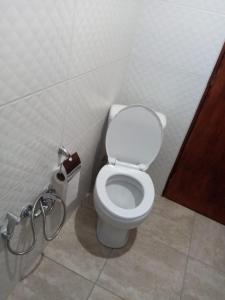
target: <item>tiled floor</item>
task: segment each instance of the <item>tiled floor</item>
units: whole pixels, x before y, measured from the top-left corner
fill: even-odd
[[[8,300],[71,300],[153,300],[176,300],[180,299],[191,300],[197,299],[208,300],[225,300],[225,227],[175,203],[163,198],[158,198],[155,202],[154,207],[147,221],[136,230],[132,231],[128,245],[124,249],[114,250],[106,248],[98,243],[95,232],[96,220],[96,213],[90,205],[78,209],[75,216],[73,215],[67,223],[57,239],[50,243],[45,251],[41,265],[35,272],[17,286]]]

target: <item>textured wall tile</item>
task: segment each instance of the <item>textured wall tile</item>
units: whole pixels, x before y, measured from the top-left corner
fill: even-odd
[[[133,51],[134,55],[138,55],[145,59],[145,63],[149,64],[153,61],[163,64],[169,65],[174,68],[196,73],[207,79],[210,72],[211,72],[224,41],[225,33],[225,18],[218,15],[181,6],[177,6],[166,2],[156,0],[146,1],[140,23],[139,34],[136,40],[135,47]]]
[[[107,116],[111,104],[116,101],[122,81],[126,64],[126,60],[121,60],[116,63],[103,67],[95,71],[88,73],[70,81],[68,85],[69,98],[67,105],[67,110],[65,118],[65,124],[63,138],[63,144],[70,149],[71,153],[77,151],[81,158],[82,163],[80,189],[79,193],[80,197],[86,193],[94,182],[97,171],[101,163],[101,160],[104,154],[104,140]]]
[[[140,4],[135,0],[108,0],[104,1],[76,0],[32,0],[10,1],[2,0],[0,4],[0,121],[1,132],[0,159],[2,175],[0,182],[1,199],[0,204],[0,221],[4,219],[5,214],[9,211],[19,214],[21,207],[33,201],[50,180],[52,170],[57,163],[57,150],[59,145],[63,143],[72,151],[78,151],[82,159],[81,181],[79,193],[80,197],[88,191],[96,175],[97,166],[102,155],[102,131],[107,113],[110,106],[116,99],[121,83],[127,61],[120,57],[127,57],[130,50],[134,27]],[[0,278],[0,299],[5,300],[8,293],[17,280],[26,273],[28,267],[40,253],[43,247],[41,230],[38,238],[37,249],[29,256],[18,258],[10,255],[2,243],[0,246],[0,267],[2,272]],[[28,233],[18,231],[19,242],[28,243]],[[70,81],[60,82],[88,71],[89,73]],[[96,68],[94,72],[89,71]]]
[[[104,119],[101,119],[97,124],[93,125],[91,129],[77,139],[73,141],[72,140],[70,144],[66,144],[66,147],[72,152],[78,151],[81,161],[81,174],[78,194],[77,203],[84,198],[85,194],[90,191],[91,187],[93,186],[99,165],[99,161],[102,157],[104,152],[103,151],[103,142],[102,138],[104,135]]]
[[[157,158],[150,167],[149,172],[153,179],[158,192],[161,192],[170,171],[172,167],[194,114],[201,96],[205,88],[206,82],[199,75],[191,74],[187,74],[184,72],[176,72],[176,70],[171,68],[152,63],[151,68],[146,65],[139,65],[140,68],[131,68],[136,64],[138,64],[138,59],[134,64],[130,64],[129,69],[128,78],[124,84],[124,88],[120,95],[121,102],[130,104],[135,103],[141,103],[153,109],[163,112],[167,117],[167,126],[165,130],[163,145]]]
[[[127,74],[120,94],[119,101],[126,104],[141,103],[166,114],[168,121],[162,148],[157,158],[150,167],[149,172],[155,184],[157,192],[161,193],[197,107],[202,95],[213,67],[216,61],[223,43],[225,34],[225,17],[207,12],[186,7],[174,5],[168,1],[157,1],[153,0],[149,1],[144,0],[144,8],[141,15],[132,53],[129,63]]]
[[[0,181],[1,199],[0,206],[2,218],[9,210],[15,213],[19,213],[23,205],[33,202],[35,198],[49,182],[51,172],[57,161],[57,149],[62,139],[62,124],[64,107],[64,103],[66,96],[66,88],[65,83],[6,106],[0,108],[0,124],[1,130],[0,135],[1,141],[0,148],[1,158],[0,156],[1,172],[2,176]]]
[[[116,100],[121,86],[125,68],[127,61],[125,60],[121,60],[115,63],[110,64],[69,81],[68,86],[69,99],[67,105],[64,128],[64,134],[63,141],[65,145],[71,145],[76,144],[80,136],[92,128],[92,126],[107,116],[110,105]]]
[[[225,4],[224,0],[188,0],[190,1],[182,0],[164,0],[174,4],[188,6],[186,7],[191,7],[209,11],[214,12],[225,15]]]
[[[128,55],[133,35],[134,26],[136,23],[136,17],[140,4],[134,0],[112,0],[78,0],[76,6],[74,18],[74,27],[72,49],[73,60],[71,67],[71,75],[72,77],[100,66],[106,63]]]
[[[7,102],[48,86],[60,81],[65,80],[68,73],[68,64],[72,27],[72,0],[60,1],[49,0],[45,1],[41,0],[20,0],[22,1],[13,0],[11,1],[0,1],[0,88],[1,92],[0,97],[0,104]]]

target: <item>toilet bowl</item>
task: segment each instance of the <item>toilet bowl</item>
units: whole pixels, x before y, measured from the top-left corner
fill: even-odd
[[[97,232],[97,236],[100,242],[108,247],[115,248],[122,248],[127,242],[130,229],[135,228],[143,222],[150,213],[155,197],[155,192],[153,183],[149,175],[145,172],[158,154],[162,143],[163,132],[166,122],[165,116],[141,105],[124,106],[118,105],[112,105],[109,115],[109,122],[106,137],[106,149],[108,157],[108,164],[101,169],[97,176],[94,189],[94,203],[96,211],[98,215]]]

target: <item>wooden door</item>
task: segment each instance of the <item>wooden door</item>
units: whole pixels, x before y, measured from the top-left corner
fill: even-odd
[[[219,222],[225,225],[225,44],[215,67],[197,111],[174,166],[172,170],[163,193],[164,196],[191,209]]]

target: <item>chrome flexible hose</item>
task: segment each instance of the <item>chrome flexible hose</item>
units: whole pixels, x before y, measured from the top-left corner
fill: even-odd
[[[31,246],[27,249],[22,251],[14,250],[11,246],[11,242],[10,242],[13,235],[8,239],[7,240],[7,247],[10,253],[14,255],[23,255],[27,254],[33,250],[36,242],[36,237],[34,229],[33,223],[31,220],[31,224],[32,234],[33,238]]]
[[[43,233],[44,237],[47,241],[51,241],[56,238],[57,234],[58,235],[64,224],[66,216],[66,207],[64,201],[55,194],[54,194],[56,202],[57,201],[59,201],[62,206],[63,210],[63,215],[62,220],[54,233],[50,236],[47,233],[46,219],[46,215],[45,210],[41,201],[40,202],[40,206],[43,218]]]
[[[36,237],[34,225],[35,213],[36,208],[39,201],[39,199],[37,199],[34,204],[30,217],[30,222],[32,234],[32,242],[31,246],[27,249],[22,251],[14,250],[11,246],[11,240],[13,236],[13,232],[8,238],[7,236],[7,247],[10,253],[14,255],[21,256],[29,253],[34,249],[36,241]]]
[[[43,232],[44,238],[48,241],[52,241],[59,233],[64,224],[66,217],[66,207],[64,201],[55,193],[51,191],[48,196],[48,193],[44,193],[44,194],[46,198],[40,197],[36,200],[33,206],[32,211],[30,215],[30,222],[32,234],[32,243],[30,247],[28,247],[28,249],[21,251],[16,250],[12,248],[11,244],[11,240],[13,236],[13,232],[9,235],[5,234],[6,242],[7,247],[10,253],[14,255],[21,256],[29,253],[34,249],[36,241],[35,227],[34,222],[35,224],[35,219],[41,215],[42,213],[43,221]],[[50,237],[47,233],[45,205],[44,207],[43,203],[43,199],[46,200],[46,199],[54,201],[59,201],[62,206],[63,210],[63,215],[62,220],[57,228],[57,230]],[[39,210],[37,210],[37,205],[41,206]],[[50,209],[51,212],[53,206]],[[49,209],[47,206],[47,210]]]

